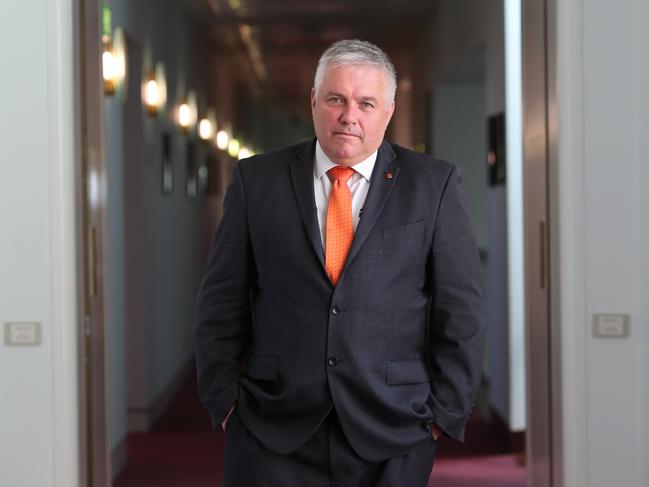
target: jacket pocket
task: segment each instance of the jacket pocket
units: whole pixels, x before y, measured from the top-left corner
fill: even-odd
[[[424,383],[430,381],[430,374],[429,369],[424,360],[418,359],[413,360],[393,360],[387,361],[386,383],[389,385],[400,385]]]
[[[418,221],[401,225],[386,227],[384,227],[383,232],[383,236],[384,240],[386,240],[411,237],[419,235],[423,232],[425,220],[422,219]]]
[[[276,381],[278,378],[278,357],[260,356],[251,356],[248,361],[247,366],[247,376],[250,378],[259,380]]]

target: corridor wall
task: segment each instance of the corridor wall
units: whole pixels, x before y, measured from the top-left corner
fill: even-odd
[[[188,143],[193,145],[196,165],[201,163],[205,150],[198,141],[182,134],[177,126],[175,109],[189,89],[195,89],[204,108],[203,87],[209,84],[207,71],[201,69],[199,29],[195,26],[189,7],[184,3],[171,0],[149,0],[145,1],[111,0],[113,24],[125,30],[128,42],[128,86],[125,97],[105,98],[107,190],[107,296],[106,307],[110,393],[111,447],[113,451],[113,476],[118,474],[125,461],[125,441],[128,431],[144,431],[149,429],[193,366],[192,353],[192,312],[203,264],[202,194],[191,200],[186,193]],[[152,118],[147,115],[141,101],[141,82],[158,61],[165,65],[168,104],[163,112]],[[173,172],[173,192],[164,195],[162,188],[162,137],[165,132],[170,137]]]

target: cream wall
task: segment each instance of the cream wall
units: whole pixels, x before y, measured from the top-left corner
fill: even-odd
[[[4,66],[0,83],[3,101],[0,122],[1,171],[0,186],[0,327],[9,321],[36,321],[42,324],[42,345],[30,347],[0,346],[0,485],[16,487],[76,486],[79,478],[77,333],[80,328],[77,309],[77,248],[75,220],[75,130],[73,88],[73,24],[72,2],[65,0],[35,0],[31,2],[18,2],[4,9],[0,37],[0,56]]]
[[[649,166],[649,93],[649,64],[647,60],[649,6],[645,0],[589,0],[562,2],[553,2],[556,15],[555,55],[557,59],[557,129],[558,149],[552,161],[552,214],[554,218],[554,316],[561,342],[560,363],[561,402],[556,406],[561,415],[563,482],[564,487],[608,487],[612,485],[643,487],[649,485],[647,462],[649,454],[649,336],[647,329],[649,318]],[[591,334],[593,314],[610,312],[630,314],[630,336],[625,339],[596,339]]]

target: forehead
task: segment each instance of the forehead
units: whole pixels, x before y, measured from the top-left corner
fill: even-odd
[[[382,69],[376,66],[365,64],[346,64],[342,65],[329,66],[324,73],[322,86],[324,91],[351,90],[366,92],[369,96],[374,95],[378,92],[385,90],[388,82],[387,77],[387,73]]]

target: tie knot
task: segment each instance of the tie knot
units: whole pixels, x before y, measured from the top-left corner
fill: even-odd
[[[346,183],[353,175],[355,171],[351,167],[341,166],[336,166],[327,171],[327,173],[331,180],[334,181],[338,180],[342,183]]]

